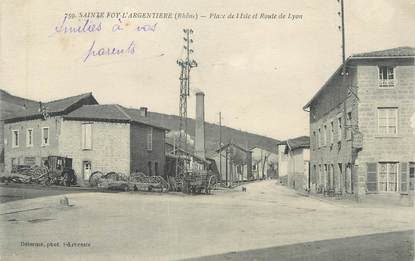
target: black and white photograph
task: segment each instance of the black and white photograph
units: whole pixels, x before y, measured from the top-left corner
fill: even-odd
[[[199,0],[52,1],[42,0],[1,0],[0,5],[0,260],[105,260],[286,261],[379,261],[414,261],[415,217],[415,2],[410,0]]]

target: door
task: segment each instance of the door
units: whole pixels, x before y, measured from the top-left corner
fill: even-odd
[[[91,176],[91,162],[89,161],[83,161],[83,176],[84,180],[89,180],[90,174]]]

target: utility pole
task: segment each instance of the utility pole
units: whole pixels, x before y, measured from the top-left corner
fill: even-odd
[[[347,78],[348,74],[346,62],[346,57],[345,50],[346,52],[345,39],[345,19],[344,0],[337,0],[340,1],[340,6],[341,10],[339,14],[341,17],[341,27],[340,27],[342,35],[342,82],[343,86],[346,86],[348,94],[353,96],[351,104],[353,108],[355,101],[358,102],[359,98],[352,88],[350,82]],[[346,140],[349,131],[351,140],[350,143],[351,154],[350,163],[351,177],[351,181],[352,191],[356,192],[354,186],[355,180],[358,181],[357,177],[355,177],[356,174],[355,163],[357,152],[354,147],[354,132],[353,125],[351,117],[348,125],[347,122],[348,114],[347,110],[346,99],[343,105],[344,123],[343,125],[345,129],[344,134]],[[342,172],[344,177],[343,182],[341,178],[340,179],[342,191],[344,186],[344,180],[347,173],[347,165]],[[357,128],[356,130],[357,134],[359,131]],[[359,190],[358,186],[356,190]],[[356,185],[359,186],[358,182]],[[359,193],[355,194],[358,195]],[[355,126],[358,127],[358,125]]]
[[[222,126],[221,121],[222,119],[221,112],[219,112],[219,171],[220,179],[222,179],[222,148]]]
[[[342,72],[342,73],[345,78],[346,72],[346,66],[345,61],[346,63],[345,48],[345,26],[344,19],[345,21],[344,10],[344,0],[340,0],[341,2],[341,21],[342,39],[342,63],[343,61]]]
[[[228,186],[228,164],[229,166],[228,161],[228,156],[229,150],[228,152],[229,147],[229,145],[226,149],[225,154],[226,155],[225,160],[225,183],[227,188]]]
[[[185,44],[183,47],[185,51],[185,58],[183,59],[177,60],[177,64],[181,67],[180,77],[179,112],[179,131],[178,148],[180,148],[187,152],[187,98],[190,94],[190,72],[192,68],[197,66],[197,62],[190,57],[193,52],[190,46],[194,41],[190,38],[194,31],[191,29],[184,29],[185,36],[184,38]],[[181,159],[180,153],[176,159],[176,180],[179,182],[183,182],[183,178],[187,168],[185,160]]]
[[[342,47],[342,86],[344,87],[347,83],[347,78],[346,80],[347,74],[346,62],[345,47],[345,25],[344,4],[344,0],[340,0],[340,4],[341,12],[340,10],[341,22]],[[347,138],[347,134],[348,130],[347,123],[347,116],[348,118],[347,111],[347,105],[346,107],[347,97],[343,104],[343,125],[345,129],[344,133],[345,137],[345,141]],[[346,91],[349,92],[349,86],[346,86],[348,90]]]

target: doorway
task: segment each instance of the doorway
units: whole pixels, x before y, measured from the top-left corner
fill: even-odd
[[[83,173],[83,179],[85,180],[89,180],[91,173],[91,168],[92,170],[91,163],[90,161],[83,161],[83,169],[82,167]]]

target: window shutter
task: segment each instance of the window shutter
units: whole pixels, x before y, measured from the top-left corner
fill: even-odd
[[[92,148],[92,124],[88,123],[86,123],[81,125],[82,135],[82,149],[87,150],[93,149]]]
[[[377,163],[367,163],[367,188],[368,192],[376,192],[377,190]]]
[[[85,149],[92,149],[92,124],[86,124],[85,129]]]
[[[84,149],[85,149],[86,145],[85,147],[85,124],[81,124],[81,148]]]
[[[400,163],[400,192],[406,194],[404,193],[408,193],[408,164],[409,163],[404,162]]]

